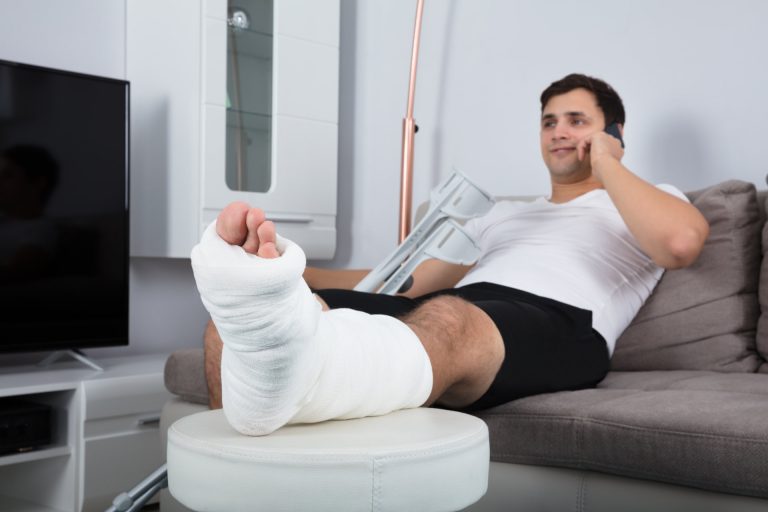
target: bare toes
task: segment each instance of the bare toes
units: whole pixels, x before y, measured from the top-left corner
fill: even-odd
[[[248,204],[241,202],[234,202],[225,207],[219,215],[217,220],[216,229],[218,235],[229,244],[236,245],[240,245],[245,242],[247,233],[246,220],[246,215],[250,207]]]
[[[258,237],[260,241],[260,246],[257,255],[264,258],[277,258],[279,254],[276,247],[276,232],[274,223],[271,221],[264,221],[258,228]]]
[[[264,212],[258,208],[250,208],[247,213],[245,222],[247,229],[247,235],[245,241],[242,245],[245,251],[252,254],[257,254],[261,244],[261,240],[258,234],[259,227],[264,222],[265,216]]]

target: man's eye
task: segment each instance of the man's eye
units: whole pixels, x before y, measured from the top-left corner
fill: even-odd
[[[543,123],[542,124],[542,128],[551,128],[555,126],[555,123],[552,121],[548,121]]]
[[[583,119],[573,119],[572,122],[573,125],[578,126],[585,124]]]

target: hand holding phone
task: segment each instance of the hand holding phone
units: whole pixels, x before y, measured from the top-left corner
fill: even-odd
[[[619,140],[622,148],[625,148],[625,145],[619,129],[618,124],[614,122],[608,125],[604,130],[607,133],[611,135]]]

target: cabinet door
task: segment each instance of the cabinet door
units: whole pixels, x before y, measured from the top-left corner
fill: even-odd
[[[188,257],[192,246],[199,240],[200,194],[200,162],[201,34],[202,0],[131,0],[126,2],[126,75],[131,88],[130,157],[131,172],[130,219],[131,256],[160,257]]]
[[[83,428],[83,510],[105,510],[119,493],[130,490],[166,461],[159,431],[160,410],[171,396],[163,384],[163,356],[146,356],[146,360],[135,362],[125,362],[120,366],[114,366],[105,373],[83,382],[84,401]]]
[[[309,258],[332,258],[334,253],[337,182],[339,35],[339,0],[244,0],[236,5],[245,11],[257,12],[258,5],[271,3],[271,35],[251,33],[243,29],[240,38],[230,28],[232,9],[225,0],[132,0],[126,4],[126,74],[131,86],[131,256],[187,257],[203,230],[229,202],[239,200],[264,208],[283,234],[302,245]],[[237,96],[227,91],[228,41],[238,38],[249,58],[236,69],[240,79],[248,81]],[[242,180],[242,188],[226,176],[238,154],[243,161],[257,163],[266,170],[255,178]],[[258,42],[271,47],[271,76],[264,76],[264,59],[259,60]],[[269,91],[268,108],[248,100],[253,88]],[[240,139],[227,141],[227,124],[239,126]],[[227,147],[233,156],[227,161]]]
[[[339,0],[290,0],[286,1],[246,0],[234,7],[222,6],[208,9],[204,24],[203,163],[202,201],[203,205],[202,228],[227,204],[237,199],[264,208],[283,234],[302,244],[310,257],[332,257],[335,241],[336,188],[338,132]],[[226,9],[224,15],[216,9]]]

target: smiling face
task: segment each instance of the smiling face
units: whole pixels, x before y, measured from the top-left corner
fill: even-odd
[[[578,158],[577,146],[580,141],[589,135],[605,128],[605,119],[594,94],[584,88],[577,88],[563,94],[554,96],[549,100],[542,111],[540,141],[543,160],[549,170],[552,181],[556,183],[574,183],[588,179],[591,175],[591,167],[588,153],[580,162]]]

